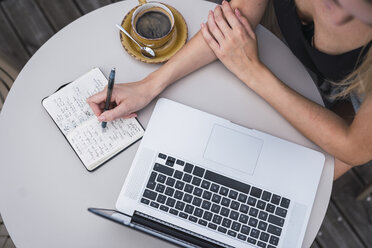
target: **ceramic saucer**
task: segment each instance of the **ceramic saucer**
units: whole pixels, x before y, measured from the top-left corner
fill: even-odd
[[[155,58],[148,58],[142,55],[139,48],[131,39],[127,37],[124,33],[120,32],[120,39],[122,44],[124,48],[131,56],[140,61],[147,63],[154,64],[163,63],[170,59],[175,53],[183,47],[187,40],[188,32],[187,25],[182,15],[174,8],[166,4],[165,5],[171,10],[174,16],[175,20],[175,31],[173,35],[169,41],[163,46],[159,48],[154,49],[156,56]],[[137,6],[130,11],[124,18],[121,24],[122,27],[127,30],[130,34],[133,32],[131,24],[132,15]]]

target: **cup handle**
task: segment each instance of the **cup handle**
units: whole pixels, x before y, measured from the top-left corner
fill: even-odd
[[[148,2],[145,0],[138,0],[138,1],[140,5],[145,4]]]

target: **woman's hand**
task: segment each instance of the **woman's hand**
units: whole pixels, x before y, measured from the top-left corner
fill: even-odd
[[[150,88],[148,83],[144,81],[138,81],[140,82],[126,83],[116,84],[115,83],[111,98],[112,105],[115,107],[107,111],[103,112],[107,95],[107,87],[102,91],[88,98],[87,102],[90,106],[100,122],[106,121],[105,122],[114,120],[118,118],[130,118],[136,116],[135,112],[143,108],[156,96]]]
[[[209,12],[207,25],[203,23],[201,29],[204,39],[222,63],[239,78],[243,81],[257,79],[257,70],[263,66],[258,57],[258,53],[256,36],[248,20],[242,15],[238,9],[232,10],[230,4],[224,1],[221,6],[217,6],[214,11]]]

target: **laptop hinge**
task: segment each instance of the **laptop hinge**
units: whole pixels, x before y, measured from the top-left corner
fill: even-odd
[[[204,236],[191,231],[172,224],[156,218],[137,211],[135,211],[132,217],[131,222],[132,224],[139,225],[157,232],[168,237],[175,239],[184,243],[188,245],[199,247],[211,248],[218,247],[229,248],[233,247],[223,243]]]

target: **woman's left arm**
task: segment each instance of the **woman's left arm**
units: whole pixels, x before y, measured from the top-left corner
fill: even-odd
[[[331,111],[309,100],[287,86],[282,82],[264,65],[258,60],[257,44],[256,37],[247,19],[242,16],[238,10],[232,10],[228,2],[222,4],[222,11],[210,12],[208,18],[208,24],[202,24],[202,33],[204,38],[221,62],[242,81],[264,99],[273,107],[297,129],[304,135],[318,145],[324,150],[337,158],[346,169],[345,163],[352,166],[359,165],[367,162],[372,159],[372,96],[366,97],[361,107],[350,126],[341,118]]]

